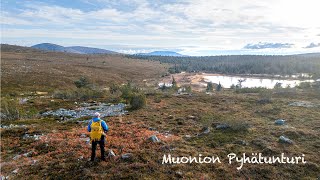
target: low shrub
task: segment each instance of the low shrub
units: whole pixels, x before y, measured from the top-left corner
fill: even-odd
[[[1,119],[10,120],[15,120],[20,119],[21,115],[21,108],[19,104],[16,99],[9,100],[5,99],[1,99]]]
[[[90,99],[101,98],[106,96],[106,91],[102,90],[93,89],[85,88],[78,88],[80,89],[72,90],[58,90],[53,93],[53,97],[58,99],[71,100],[81,100],[85,101]]]
[[[132,95],[130,101],[131,108],[132,110],[136,110],[142,108],[146,105],[146,96],[142,93],[136,93]]]
[[[235,92],[238,93],[259,93],[268,91],[268,89],[261,87],[257,87],[253,88],[236,88]]]
[[[90,84],[88,79],[85,77],[80,77],[80,79],[75,81],[74,80],[74,84],[75,84],[77,88],[81,88],[86,87]]]
[[[156,103],[160,103],[161,101],[161,97],[158,95],[157,94],[154,98],[154,102]]]

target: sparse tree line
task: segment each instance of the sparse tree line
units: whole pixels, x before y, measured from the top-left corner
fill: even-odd
[[[52,97],[56,99],[60,99],[68,101],[85,101],[99,99],[106,101],[104,102],[117,103],[122,102],[130,105],[130,110],[136,110],[142,108],[146,105],[146,98],[145,93],[141,89],[129,82],[123,85],[118,84],[113,82],[109,84],[109,89],[107,90],[97,86],[93,83],[86,77],[81,77],[73,82],[76,88],[65,90],[57,90],[53,92]],[[12,96],[1,97],[1,109],[0,118],[4,120],[12,120],[34,118],[38,116],[39,112],[36,108],[32,108],[25,106],[19,102],[19,98]],[[33,99],[29,99],[27,103],[32,103]]]
[[[162,63],[168,63],[173,65],[169,70],[170,73],[178,73],[182,71],[191,72],[206,72],[228,74],[262,74],[285,75],[290,75],[302,73],[309,73],[316,78],[320,78],[320,57],[318,56],[289,55],[288,56],[270,55],[240,55],[218,56],[187,57],[154,56],[134,55],[129,55],[126,57],[146,60],[159,61]]]
[[[109,90],[110,96],[116,97],[115,101],[119,101],[123,100],[128,104],[130,104],[131,108],[131,109],[136,110],[134,109],[139,109],[145,106],[146,102],[146,98],[144,94],[141,90],[141,89],[136,86],[133,85],[132,82],[128,81],[127,84],[121,85],[119,85],[115,83],[111,83],[109,87]],[[80,77],[80,79],[75,81],[74,82],[75,86],[80,89],[87,89],[92,90],[98,93],[102,98],[106,93],[105,91],[105,93],[97,88],[92,84],[89,81],[86,77]],[[99,98],[99,96],[97,97],[91,97],[94,98]]]

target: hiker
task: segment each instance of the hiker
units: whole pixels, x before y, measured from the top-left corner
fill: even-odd
[[[100,119],[100,113],[96,112],[94,115],[93,119],[89,122],[87,130],[90,132],[90,137],[92,144],[92,148],[91,161],[94,161],[96,153],[96,147],[99,142],[101,154],[101,158],[104,162],[106,160],[105,157],[105,151],[104,149],[106,132],[109,130],[108,127],[108,126],[105,121]]]

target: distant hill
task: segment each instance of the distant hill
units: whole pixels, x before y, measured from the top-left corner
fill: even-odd
[[[152,51],[154,52],[146,53],[139,53],[135,55],[139,55],[154,56],[187,56],[185,55],[184,55],[177,53],[173,51]]]
[[[76,46],[66,47],[55,44],[49,43],[42,43],[30,47],[32,47],[33,48],[47,51],[64,52],[74,53],[83,54],[120,54],[116,52],[103,49],[87,47],[80,46]]]
[[[306,53],[304,54],[297,54],[296,56],[310,57],[319,57],[320,59],[320,53]]]
[[[36,49],[28,47],[21,46],[15,45],[5,44],[1,44],[1,52],[18,52],[16,53],[25,52],[42,52],[38,49]]]

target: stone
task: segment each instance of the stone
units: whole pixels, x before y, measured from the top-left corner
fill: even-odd
[[[169,114],[168,119],[173,119],[173,117],[174,116],[170,115]]]
[[[175,148],[173,146],[169,145],[165,145],[161,147],[162,151],[173,151]]]
[[[24,134],[22,138],[25,139],[26,139],[30,138],[29,134]]]
[[[24,125],[15,125],[11,124],[7,126],[5,125],[1,125],[0,127],[4,129],[20,128],[25,128],[28,126]],[[0,114],[2,116],[1,114],[3,113]]]
[[[204,127],[204,129],[203,127],[201,131],[203,131],[200,133],[205,134],[206,134],[210,133],[211,129],[210,131],[210,127]]]
[[[191,135],[185,135],[185,138],[191,138]]]
[[[159,138],[155,135],[152,136],[148,138],[151,142],[161,142]]]
[[[195,116],[190,115],[189,114],[188,119],[194,120],[198,118]]]
[[[32,160],[31,163],[33,165],[38,161],[36,160]]]
[[[242,145],[245,146],[249,144],[245,141],[243,140],[242,140],[237,140],[233,143],[236,144]]]
[[[82,134],[81,133],[80,138],[86,138],[88,136],[86,134]]]
[[[83,117],[91,116],[96,112],[100,112],[101,116],[101,117],[112,116],[117,116],[126,114],[128,111],[125,110],[126,105],[122,103],[117,104],[113,105],[109,105],[105,103],[97,103],[91,102],[93,103],[85,103],[79,104],[82,106],[75,109],[67,109],[61,108],[54,111],[47,111],[41,114],[43,116],[51,116],[55,117],[64,118],[64,120],[70,120],[77,119]]]
[[[301,101],[299,102],[295,102],[289,103],[289,106],[291,106],[304,107],[309,108],[315,107],[318,106],[310,102],[305,101]]]
[[[28,157],[32,155],[33,151],[28,152],[23,154],[24,157]]]
[[[152,131],[155,131],[157,129],[152,127],[151,127],[147,128]]]
[[[21,155],[17,155],[13,157],[13,160],[16,160],[22,157]]]
[[[19,99],[19,104],[26,104],[28,100],[28,98],[23,98]]]
[[[13,171],[12,172],[12,173],[17,174],[19,170],[18,168]]]
[[[202,131],[197,135],[200,136],[205,135],[210,133],[211,129],[210,131],[210,127],[204,127],[200,130]]]
[[[275,120],[275,124],[278,125],[284,125],[285,124],[285,120],[281,119],[277,119],[279,120]]]
[[[115,157],[117,155],[112,151],[114,150],[109,149],[108,152],[108,157]]]
[[[83,156],[81,156],[77,159],[79,160],[83,159]]]
[[[231,127],[227,124],[218,124],[216,127],[216,129],[221,130],[229,129]]]
[[[280,136],[279,138],[279,142],[283,143],[292,144],[293,144],[293,141],[288,138],[284,136]]]
[[[132,153],[127,153],[122,155],[121,154],[121,159],[126,160],[131,160],[133,157]]]
[[[183,173],[180,171],[176,171],[175,173],[176,177],[181,178],[183,178]]]

